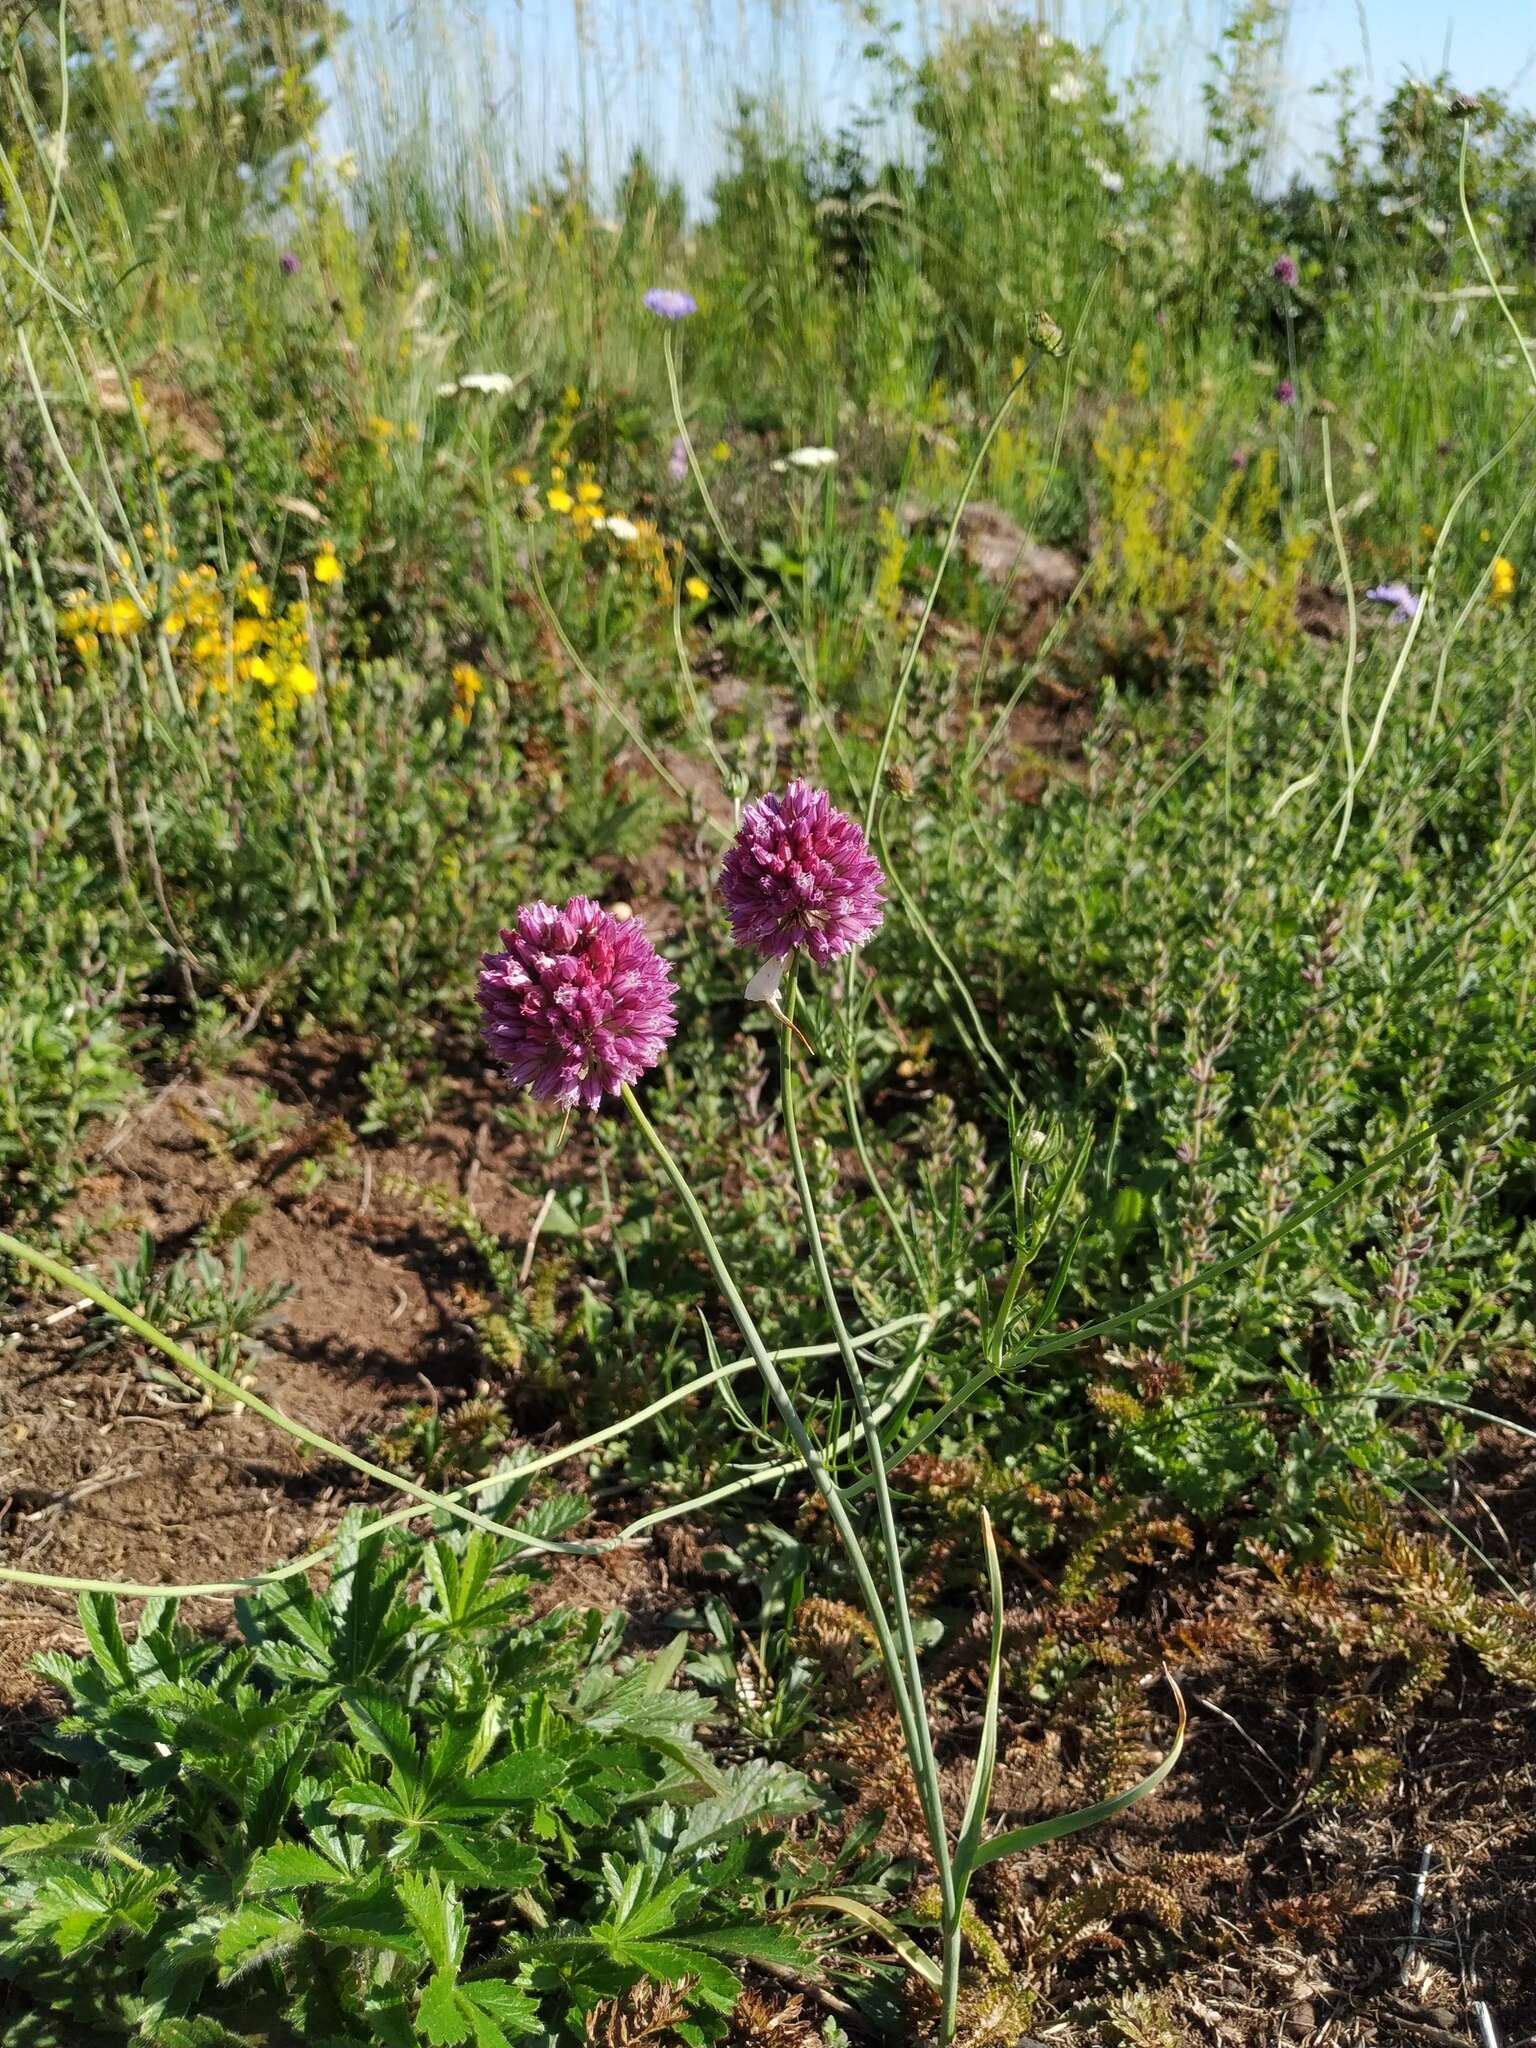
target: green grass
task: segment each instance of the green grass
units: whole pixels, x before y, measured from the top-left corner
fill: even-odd
[[[419,68],[391,109],[354,105],[355,183],[313,150],[307,13],[261,51],[228,16],[157,100],[96,15],[79,21],[67,110],[50,28],[32,19],[2,51],[7,382],[0,408],[0,891],[15,913],[0,972],[0,1167],[15,1228],[55,1232],[94,1117],[124,1101],[150,1060],[214,1060],[238,1033],[356,1032],[367,1051],[365,1130],[419,1131],[445,1068],[473,1061],[476,958],[521,900],[643,887],[667,909],[681,1029],[644,1093],[772,1347],[825,1345],[772,1071],[776,1045],[706,887],[730,804],[803,771],[869,819],[892,885],[887,925],[856,968],[805,991],[804,1160],[851,1322],[925,1331],[920,1359],[891,1342],[870,1370],[896,1452],[914,1451],[905,1537],[972,1585],[982,1505],[1016,1558],[1149,1497],[1178,1525],[1324,1557],[1350,1541],[1359,1485],[1434,1493],[1489,1371],[1531,1345],[1533,720],[1524,442],[1533,385],[1489,281],[1525,303],[1536,195],[1532,124],[1488,97],[1468,120],[1468,232],[1447,90],[1403,88],[1379,115],[1374,155],[1341,141],[1317,190],[1267,191],[1272,11],[1253,6],[1213,59],[1202,162],[1164,162],[1094,56],[1015,24],[975,26],[888,86],[923,143],[914,167],[865,161],[856,139],[805,137],[745,104],[706,219],[639,159],[613,194],[570,175],[521,187],[464,98],[446,111]],[[572,1186],[527,1283],[507,1249],[458,1219],[487,1266],[486,1362],[574,1437],[692,1380],[732,1337],[665,1180],[630,1123],[596,1122],[597,1186]],[[736,1480],[775,1427],[739,1382],[737,1410],[679,1402],[591,1472],[663,1509]],[[974,463],[979,495],[1082,562],[1083,584],[1046,639],[942,535]],[[702,311],[676,333],[676,390],[698,466],[679,479],[664,339],[640,294],[685,282]],[[836,1366],[814,1355],[793,1367],[796,1396],[842,1427]],[[1363,596],[1367,584],[1434,577],[1411,633]],[[554,1153],[551,1116],[508,1096],[503,1125]],[[1313,641],[1294,616],[1322,587],[1336,632]],[[824,472],[782,467],[802,443],[837,448]],[[62,176],[34,138],[68,116]],[[416,1914],[400,1937],[419,1973],[432,1945]],[[623,1227],[582,1233],[601,1196]],[[595,488],[620,537],[578,510]]]

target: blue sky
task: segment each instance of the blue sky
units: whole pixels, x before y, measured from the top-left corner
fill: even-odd
[[[498,126],[515,153],[536,164],[584,136],[599,170],[616,164],[640,140],[700,198],[719,159],[719,116],[738,88],[771,87],[800,117],[831,126],[868,103],[871,73],[859,54],[869,35],[852,0],[474,0],[351,0],[360,44],[387,67],[413,58],[435,71],[463,65],[474,96],[484,91],[496,106]],[[1281,169],[1303,168],[1328,131],[1330,111],[1309,89],[1351,65],[1371,97],[1382,98],[1406,75],[1425,75],[1446,65],[1465,88],[1497,87],[1536,110],[1536,0],[1292,0],[1281,100],[1286,142]],[[1153,68],[1160,81],[1160,121],[1173,142],[1197,134],[1197,88],[1231,6],[1228,0],[1047,0],[1044,17],[1057,32],[1105,45],[1113,68]],[[946,20],[978,10],[985,0],[882,0],[879,10],[908,56],[930,44]]]

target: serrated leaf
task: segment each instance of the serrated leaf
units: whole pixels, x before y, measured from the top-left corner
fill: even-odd
[[[463,1956],[466,1939],[465,1915],[455,1888],[434,1875],[405,1871],[396,1880],[399,1898],[438,1972],[455,1973]]]
[[[467,1783],[459,1797],[444,1808],[454,1813],[545,1801],[562,1783],[568,1774],[566,1760],[547,1751],[532,1748],[515,1753],[479,1772]]]
[[[315,1884],[335,1885],[349,1881],[349,1872],[310,1846],[285,1841],[264,1850],[254,1858],[247,1872],[245,1890],[258,1894],[274,1890],[292,1890]]]
[[[470,2016],[463,2010],[453,1976],[439,1971],[432,1978],[420,1998],[416,2018],[417,2028],[435,2048],[452,2048],[455,2044],[471,2037],[472,2027]]]
[[[787,1817],[810,1811],[816,1805],[815,1793],[804,1777],[782,1765],[756,1759],[728,1775],[723,1793],[690,1806],[675,1845],[679,1855],[734,1836],[746,1825],[772,1817]]]
[[[82,1594],[78,1609],[82,1628],[95,1660],[118,1685],[127,1685],[132,1681],[133,1669],[121,1625],[116,1598],[105,1592]]]
[[[363,1747],[388,1762],[395,1773],[408,1783],[416,1781],[420,1771],[420,1758],[409,1716],[398,1703],[380,1692],[351,1692],[342,1702],[343,1712]]]
[[[649,1976],[660,1981],[675,1983],[691,1978],[695,1980],[696,1994],[721,2012],[729,2012],[742,1993],[742,1981],[713,1956],[701,1950],[673,1942],[625,1940],[614,1945],[612,1952],[615,1959],[640,1968]]]
[[[224,1980],[293,1946],[305,1936],[305,1925],[297,1912],[285,1912],[274,1906],[247,1902],[220,1929],[214,1950]]]

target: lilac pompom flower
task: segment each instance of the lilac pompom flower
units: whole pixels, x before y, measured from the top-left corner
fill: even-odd
[[[1411,622],[1417,614],[1421,600],[1405,583],[1396,582],[1373,587],[1366,592],[1368,600],[1392,607],[1393,623],[1405,624]]]
[[[1271,276],[1282,285],[1288,287],[1293,287],[1298,283],[1299,271],[1295,258],[1288,254],[1282,254],[1276,258],[1271,267]]]
[[[883,923],[884,876],[859,827],[832,804],[828,794],[793,779],[784,795],[767,794],[746,807],[739,832],[723,863],[718,883],[737,945],[757,951],[770,964],[749,987],[748,995],[773,997],[778,977],[770,970],[802,947],[818,965],[826,965],[870,937]]]
[[[478,987],[485,1044],[515,1083],[560,1106],[596,1108],[604,1095],[617,1095],[656,1064],[676,1028],[672,973],[635,919],[621,922],[589,898],[575,895],[562,910],[541,901],[520,909],[513,929],[501,932],[504,952],[483,955]]]
[[[673,483],[682,483],[689,473],[689,462],[687,445],[682,436],[674,436],[668,459],[668,473]]]
[[[1275,387],[1274,396],[1277,403],[1284,407],[1289,407],[1295,405],[1297,393],[1291,378],[1284,378]]]
[[[295,275],[301,267],[299,257],[293,251],[284,251],[279,258],[279,268],[286,275]]]
[[[687,318],[697,312],[697,301],[684,290],[662,287],[653,287],[643,294],[643,304],[653,314],[670,321],[679,321]]]

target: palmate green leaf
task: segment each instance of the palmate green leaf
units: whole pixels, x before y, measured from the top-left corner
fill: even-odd
[[[674,1842],[674,1852],[682,1856],[730,1839],[746,1826],[772,1818],[785,1818],[813,1810],[818,1797],[807,1779],[786,1766],[756,1758],[727,1775],[722,1793],[689,1806]]]
[[[276,1838],[290,1809],[314,1748],[315,1732],[311,1717],[301,1711],[270,1737],[251,1760],[249,1777],[243,1791],[246,1845],[251,1848],[264,1847]]]
[[[227,1981],[295,1947],[306,1935],[305,1921],[291,1901],[247,1902],[220,1929],[214,1950],[222,1981]]]
[[[742,1981],[712,1954],[682,1942],[626,1939],[611,1945],[609,1952],[615,1961],[637,1967],[654,1980],[671,1983],[692,1979],[694,1994],[719,2012],[728,2014],[742,1994]]]
[[[450,1975],[457,1971],[463,1955],[467,1936],[464,1910],[454,1887],[432,1874],[405,1871],[397,1879],[398,1895],[436,1970]]]
[[[362,1748],[388,1762],[395,1777],[407,1784],[415,1783],[420,1773],[421,1761],[409,1715],[399,1703],[379,1691],[350,1691],[341,1701],[343,1712]]]
[[[476,2048],[505,2048],[513,2039],[542,2031],[536,2005],[521,1987],[503,1980],[489,1979],[460,1985],[459,1998],[470,2008]]]
[[[147,2037],[153,2048],[250,2048],[250,2036],[235,2032],[221,2022],[210,2018],[193,2016],[172,2016],[155,2022],[152,2033]]]
[[[132,1685],[134,1675],[122,1629],[115,1596],[104,1593],[90,1593],[81,1596],[78,1609],[81,1625],[92,1653],[101,1669],[120,1686]]]
[[[109,1847],[123,1847],[138,1832],[166,1813],[168,1802],[163,1794],[148,1794],[110,1805],[103,1816],[73,1802],[63,1802],[59,1811],[42,1819],[0,1827],[0,1866],[23,1864],[37,1855],[100,1854]],[[49,1787],[50,1794],[57,1797],[56,1788]]]
[[[542,2032],[536,2006],[520,1988],[503,1981],[489,1980],[464,1984],[441,1972],[432,1978],[417,2007],[417,2028],[434,2047],[453,2048],[453,2043],[472,2042],[474,2048],[509,2048],[518,2037]]]
[[[425,1815],[417,1802],[398,1791],[393,1785],[364,1784],[347,1788],[334,1794],[330,1803],[333,1813],[362,1819],[400,1824],[419,1822]]]
[[[520,1891],[537,1883],[543,1871],[543,1860],[538,1850],[528,1844],[434,1825],[413,1855],[413,1865],[470,1887],[508,1892]]]
[[[717,1927],[699,1927],[691,1924],[683,1931],[687,1946],[743,1960],[757,1960],[797,1968],[810,1968],[814,1960],[812,1952],[787,1929],[760,1921],[736,1923]]]
[[[435,2048],[448,2048],[471,2037],[471,2021],[460,2000],[454,1973],[438,1968],[422,1994],[417,2008],[416,2023],[419,2032]]]
[[[155,1948],[143,1981],[145,2023],[158,2023],[170,2015],[186,2015],[195,2010],[205,1981],[215,1967],[217,1942],[225,1917],[217,1912],[208,1912],[156,1930]]]
[[[290,1842],[282,1842],[265,1849],[253,1859],[245,1877],[245,1890],[258,1895],[275,1890],[289,1891],[316,1884],[333,1885],[351,1882],[351,1873],[311,1846]]]
[[[396,1886],[395,1874],[387,1868],[376,1868],[354,1887],[310,1906],[306,1916],[311,1933],[331,1944],[388,1952],[419,1959],[422,1953],[422,1941],[408,1918]]]
[[[565,1782],[569,1767],[565,1759],[538,1748],[517,1752],[478,1772],[454,1797],[443,1800],[441,1810],[446,1816],[463,1817],[516,1805],[529,1805],[548,1800]]]

